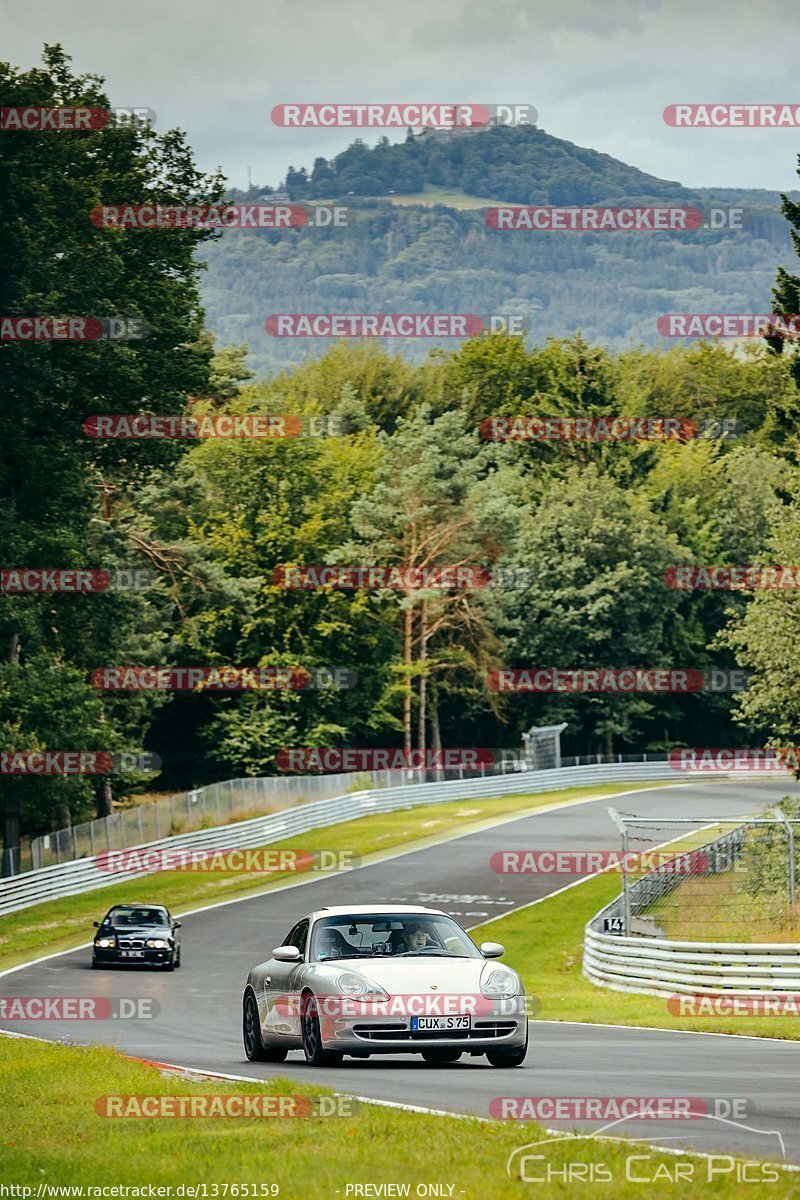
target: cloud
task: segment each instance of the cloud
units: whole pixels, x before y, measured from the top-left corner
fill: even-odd
[[[277,183],[289,164],[310,166],[317,155],[331,157],[359,134],[352,130],[321,131],[276,129],[269,119],[273,104],[290,101],[458,101],[532,103],[548,133],[608,153],[655,175],[697,186],[795,188],[800,130],[680,130],[663,125],[662,108],[677,101],[796,101],[796,51],[800,14],[781,0],[674,0],[558,0],[408,0],[370,5],[361,0],[241,0],[227,6],[216,0],[192,0],[191,5],[167,5],[155,0],[104,10],[88,0],[43,0],[17,12],[4,32],[5,56],[21,68],[37,64],[43,41],[63,43],[78,70],[105,74],[112,103],[150,107],[158,113],[158,128],[184,127],[202,169],[220,166],[234,185],[244,185],[249,164],[254,181]],[[369,144],[380,134],[362,131]]]

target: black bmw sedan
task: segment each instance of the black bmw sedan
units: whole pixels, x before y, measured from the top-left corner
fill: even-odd
[[[94,937],[91,966],[96,969],[109,964],[126,964],[160,966],[170,971],[180,966],[181,947],[174,933],[182,924],[172,919],[167,909],[159,905],[137,904],[120,904],[112,907],[101,922],[93,922],[98,932]]]

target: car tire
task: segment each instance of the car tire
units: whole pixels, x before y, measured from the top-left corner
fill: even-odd
[[[520,1066],[524,1063],[527,1053],[528,1047],[526,1039],[525,1045],[520,1049],[513,1051],[489,1051],[486,1056],[491,1066],[496,1067],[515,1067]]]
[[[341,1065],[343,1058],[343,1053],[325,1050],[323,1045],[315,997],[310,993],[305,993],[301,1000],[301,1025],[303,1049],[306,1060],[312,1066],[336,1066]]]
[[[176,969],[179,969],[181,965],[181,953],[180,948],[178,948],[174,965]]]
[[[164,970],[168,972],[172,972],[175,968],[174,953],[164,964]]]
[[[252,992],[248,992],[245,998],[243,1006],[243,1040],[246,1057],[249,1061],[278,1062],[284,1061],[287,1055],[287,1050],[282,1048],[264,1047],[261,1038],[257,1003]]]
[[[101,968],[101,964],[100,964],[93,955],[91,962],[91,968],[96,970]]]
[[[463,1052],[455,1049],[433,1049],[422,1052],[422,1059],[429,1065],[434,1066],[451,1064],[457,1061],[461,1058]]]

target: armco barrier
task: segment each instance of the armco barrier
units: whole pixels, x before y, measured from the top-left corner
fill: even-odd
[[[800,993],[800,946],[787,943],[720,943],[693,941],[672,941],[648,935],[626,937],[601,932],[604,918],[622,916],[622,898],[618,897],[599,912],[586,926],[584,940],[583,973],[592,983],[612,990],[662,996],[731,993],[741,994]],[[649,873],[630,887],[632,913],[640,912],[667,890],[678,885],[681,877],[673,871],[661,869]],[[708,856],[710,872],[726,870],[739,854],[746,830],[743,826],[692,852]]]
[[[149,847],[228,849],[242,849],[268,845],[279,839],[352,820],[367,815],[453,800],[531,793],[604,783],[669,780],[674,782],[690,773],[677,771],[663,761],[640,763],[609,763],[426,784],[415,784],[362,791],[313,802],[250,820],[144,843]],[[95,855],[29,872],[0,881],[0,916],[49,900],[110,886],[115,880],[109,873],[98,868]],[[146,875],[125,872],[126,880]]]

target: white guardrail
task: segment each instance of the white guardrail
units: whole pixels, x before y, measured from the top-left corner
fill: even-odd
[[[352,820],[363,816],[455,800],[479,799],[505,795],[534,793],[595,784],[669,780],[675,781],[693,774],[674,769],[665,762],[611,763],[524,772],[480,778],[366,790],[314,802],[261,817],[144,843],[149,848],[189,849],[196,847],[212,850],[246,849],[269,845],[279,839]],[[119,880],[97,866],[96,855],[0,879],[0,916],[50,900],[110,886]],[[148,872],[125,872],[125,880],[146,876]]]
[[[623,916],[623,900],[619,896],[599,912],[585,927],[582,973],[595,985],[618,991],[663,996],[733,993],[754,995],[800,993],[800,944],[782,943],[740,943],[666,940],[649,934],[626,936],[601,932],[604,919]],[[657,892],[661,876],[658,868],[635,883],[631,890],[642,888],[644,904],[649,892]],[[726,844],[741,833],[741,828],[699,849],[712,854],[721,848],[723,861],[718,869],[724,870]]]

